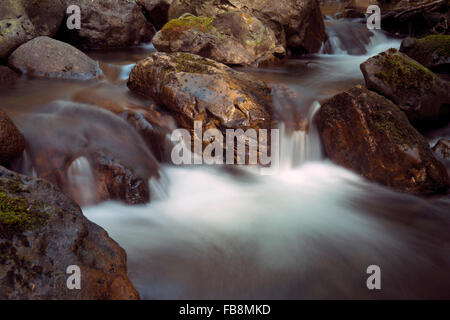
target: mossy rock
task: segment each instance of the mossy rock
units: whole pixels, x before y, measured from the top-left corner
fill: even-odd
[[[170,41],[174,41],[179,39],[183,32],[190,30],[195,30],[199,32],[206,33],[217,34],[217,32],[213,25],[214,18],[210,17],[198,17],[188,14],[186,14],[181,17],[177,19],[174,19],[165,24],[161,30],[164,39]]]
[[[449,73],[450,69],[450,35],[431,35],[420,39],[408,38],[403,40],[400,51],[404,53],[424,66],[437,72]]]

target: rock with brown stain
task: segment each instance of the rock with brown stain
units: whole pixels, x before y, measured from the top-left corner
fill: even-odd
[[[25,140],[23,135],[17,128],[7,114],[0,109],[0,164],[4,165],[8,163],[21,155],[25,147]]]
[[[404,113],[390,101],[374,92],[359,86],[337,95],[325,102],[318,113],[317,123],[326,152],[332,161],[362,175],[368,179],[401,191],[422,195],[427,195],[444,192],[449,188],[449,178],[443,165],[434,157],[426,140],[412,127]]]
[[[251,65],[268,64],[284,56],[285,52],[284,48],[280,46],[274,32],[263,24],[260,20],[242,12],[230,12],[211,17],[198,17],[188,14],[168,22],[156,35],[153,40],[153,44],[158,51],[167,52],[186,52],[196,54],[228,65]]]
[[[29,76],[50,78],[65,79],[87,80],[96,78],[98,74],[98,64],[82,52],[76,48],[68,44],[46,37],[38,37],[22,45],[13,52],[9,58],[8,62],[11,67],[18,71]]]
[[[409,119],[413,124],[424,125],[435,127],[441,124],[446,124],[450,119],[450,83],[437,76],[429,70],[404,54],[399,52],[395,49],[390,49],[367,60],[361,65],[361,69],[364,76],[367,87],[391,100],[401,108],[407,114]]]
[[[0,288],[0,299],[26,299],[41,300],[58,299],[62,300],[111,299],[137,299],[140,297],[127,276],[126,253],[117,243],[113,241],[103,229],[85,218],[77,204],[63,194],[55,187],[46,181],[20,175],[0,167],[0,205],[2,209],[0,213]],[[70,290],[67,285],[69,275],[65,271],[72,265],[79,266],[81,274],[81,290]]]
[[[327,38],[323,19],[318,0],[281,0],[277,1],[269,0],[260,0],[256,1],[244,0],[229,0],[225,1],[209,0],[174,0],[169,10],[169,20],[177,18],[185,13],[189,13],[199,16],[214,17],[221,13],[237,11],[242,11],[258,19],[274,31],[275,35],[281,45],[295,52],[304,53],[302,52],[313,53],[318,52],[321,48],[323,43]]]

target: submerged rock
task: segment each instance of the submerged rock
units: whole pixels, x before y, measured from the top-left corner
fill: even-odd
[[[154,53],[147,58],[137,63],[130,75],[128,82],[128,86],[131,90],[153,99],[160,105],[173,112],[182,126],[190,130],[194,129],[194,121],[202,121],[204,128],[210,129],[217,128],[225,134],[226,129],[244,129],[252,128],[256,130],[266,128],[270,128],[271,122],[272,100],[270,95],[271,91],[263,82],[257,81],[250,76],[244,73],[237,72],[223,64],[195,55],[184,53],[167,54],[163,53]]]
[[[172,0],[136,0],[136,4],[137,3],[143,7],[144,13],[147,18],[153,25],[158,31],[168,22],[169,8]]]
[[[72,98],[73,101],[94,105],[112,112],[118,115],[129,123],[142,137],[158,160],[164,162],[169,160],[173,144],[170,140],[170,135],[177,127],[175,119],[169,114],[152,103],[132,94],[126,87],[122,89],[115,86],[102,84],[91,88],[83,90],[75,94]]]
[[[127,276],[125,251],[114,242],[103,229],[86,219],[77,205],[48,182],[19,175],[0,167],[0,285],[0,299],[138,299],[139,296]],[[67,268],[73,265],[79,266],[81,273],[81,290],[68,290],[67,281],[70,274],[66,273]]]
[[[154,34],[154,29],[152,25],[145,17],[141,7],[135,0],[104,0],[100,1],[82,0],[62,0],[66,6],[75,5],[79,6],[81,10],[81,28],[78,30],[68,30],[65,25],[57,36],[62,40],[66,41],[78,47],[85,49],[94,49],[125,48],[139,44],[143,42],[149,42]]]
[[[11,120],[6,113],[0,110],[0,164],[4,165],[8,163],[21,155],[25,147],[25,141],[24,137]]]
[[[179,17],[186,13],[190,13],[197,16],[215,17],[219,14],[228,12],[241,11],[257,18],[274,31],[276,37],[281,45],[296,52],[303,52],[314,53],[319,51],[323,42],[326,38],[325,28],[318,0],[281,0],[277,1],[267,0],[252,1],[248,0],[229,0],[225,1],[209,0],[195,0],[191,1],[179,0],[173,0],[172,4],[169,11],[169,20],[174,19]]]
[[[53,36],[57,31],[63,20],[65,8],[61,0],[41,0],[37,1],[23,0],[2,0],[0,3],[0,59],[5,59],[18,47],[22,44],[38,36]]]
[[[266,27],[257,19],[241,12],[231,12],[217,15],[216,17],[198,17],[188,14],[186,14],[177,19],[173,19],[163,27],[161,31],[157,33],[153,40],[153,44],[158,51],[169,52],[187,52],[199,55],[225,64],[240,65],[248,65],[257,64],[262,62],[275,60],[275,56],[283,56],[285,52],[284,48],[278,45],[276,37],[272,30]]]
[[[436,72],[440,72],[450,74],[450,35],[431,35],[420,39],[408,38],[403,40],[400,51],[404,53],[424,66]]]
[[[51,78],[85,80],[96,78],[98,73],[98,67],[96,62],[91,59],[81,51],[70,45],[47,37],[38,37],[22,45],[13,52],[9,58],[8,62],[10,66],[24,74],[31,76]]]
[[[434,157],[426,140],[411,125],[403,112],[389,100],[360,86],[358,86],[337,95],[325,102],[318,113],[318,126],[325,149],[332,161],[362,175],[368,179],[401,191],[423,195],[445,192],[449,186],[449,177],[443,165]]]
[[[367,87],[390,99],[401,108],[405,112],[412,123],[417,124],[423,124],[435,126],[439,123],[447,123],[450,118],[450,83],[437,76],[428,69],[424,67],[414,60],[394,49],[390,49],[369,59],[361,65],[361,69],[364,76]]]

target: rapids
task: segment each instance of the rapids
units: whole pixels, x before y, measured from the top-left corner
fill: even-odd
[[[274,89],[275,116],[281,131],[281,167],[276,175],[262,176],[244,168],[228,169],[204,166],[180,167],[161,165],[160,180],[150,179],[152,199],[151,204],[132,207],[113,202],[84,207],[83,212],[91,220],[103,227],[127,251],[129,276],[144,299],[205,299],[357,298],[417,298],[450,296],[450,243],[448,211],[449,203],[444,200],[431,201],[393,191],[369,182],[325,159],[313,120],[322,100],[357,84],[364,83],[358,66],[371,56],[392,47],[399,48],[400,40],[391,38],[380,32],[370,32],[359,21],[327,19],[327,31],[330,37],[326,53],[291,59],[282,65],[265,69],[241,68],[272,85]],[[49,110],[39,106],[58,100],[70,100],[74,93],[96,84],[24,79],[14,89],[0,93],[2,105],[24,133],[29,145],[18,167],[24,173],[40,176],[32,166],[32,151],[50,144],[63,143],[65,152],[74,153],[74,148],[106,146],[111,153],[124,159],[137,170],[146,170],[151,153],[123,119],[87,106],[79,110],[52,110],[52,116],[48,116]],[[91,57],[99,61],[106,82],[117,87],[116,99],[130,99],[124,83],[135,62],[155,50],[150,44],[133,50],[89,53]],[[78,156],[67,169],[73,187],[83,189],[83,195],[89,203],[89,190],[95,182],[86,159]],[[382,274],[382,290],[377,293],[366,289],[367,267],[374,264],[380,266]],[[287,86],[290,94],[278,89],[279,83]],[[56,129],[61,140],[46,133]]]

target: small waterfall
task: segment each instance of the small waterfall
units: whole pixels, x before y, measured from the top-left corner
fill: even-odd
[[[307,124],[305,128],[300,130],[294,130],[289,133],[285,123],[280,124],[280,161],[282,170],[289,170],[307,162],[321,160],[323,156],[318,132],[313,120],[315,115],[320,108],[320,104],[318,102],[314,102],[311,106],[306,118],[306,122]]]
[[[69,187],[72,191],[71,194],[76,195],[75,200],[79,203],[88,204],[92,204],[96,203],[97,199],[96,184],[94,174],[91,166],[88,159],[82,156],[75,159],[70,165],[67,170],[67,175],[69,183]]]
[[[170,183],[166,174],[161,170],[159,170],[159,179],[154,178],[156,177],[151,177],[149,181],[150,196],[151,200],[151,201],[155,201],[164,200],[168,199],[168,193],[169,185]]]

